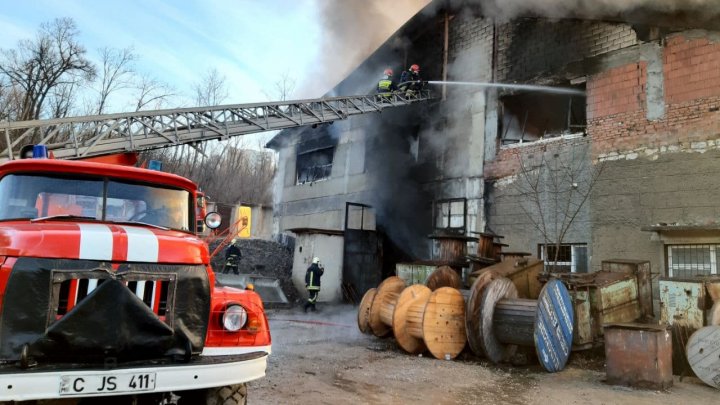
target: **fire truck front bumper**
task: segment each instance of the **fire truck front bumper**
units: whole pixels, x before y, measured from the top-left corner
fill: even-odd
[[[188,363],[160,364],[136,366],[121,366],[110,369],[102,368],[89,368],[78,365],[73,367],[61,366],[45,366],[23,370],[14,365],[0,365],[0,401],[18,401],[31,400],[143,394],[202,389],[243,383],[264,377],[270,347],[247,353],[228,355],[200,356]]]

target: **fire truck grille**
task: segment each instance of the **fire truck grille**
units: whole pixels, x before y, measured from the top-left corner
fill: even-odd
[[[165,323],[170,324],[176,283],[175,276],[171,274],[158,275],[137,273],[129,273],[121,282]],[[48,325],[62,318],[87,297],[96,289],[111,278],[102,274],[87,276],[70,273],[58,272],[53,275],[53,295],[50,302],[54,303],[48,318]]]

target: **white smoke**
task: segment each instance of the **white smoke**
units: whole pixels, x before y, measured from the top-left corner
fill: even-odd
[[[408,20],[432,0],[348,0],[344,1],[332,0],[315,0],[320,10],[319,15],[323,29],[318,62],[316,71],[307,78],[303,78],[301,87],[298,92],[299,97],[313,97],[320,96],[332,88],[354,70]]]

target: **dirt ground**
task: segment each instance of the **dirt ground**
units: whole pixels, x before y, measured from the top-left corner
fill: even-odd
[[[551,404],[704,404],[719,403],[720,392],[693,378],[675,379],[674,386],[666,391],[646,391],[604,384],[605,375],[602,358],[573,354],[569,366],[561,373],[549,374],[536,365],[521,367],[498,367],[465,352],[454,361],[437,360],[428,355],[411,356],[398,349],[392,339],[380,339],[360,333],[356,325],[356,309],[349,306],[330,306],[319,304],[320,310],[316,313],[304,314],[301,309],[268,311],[273,341],[273,350],[265,378],[249,383],[249,403],[256,404]]]

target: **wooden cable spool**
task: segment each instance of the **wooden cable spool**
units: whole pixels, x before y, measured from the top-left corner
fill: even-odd
[[[422,338],[423,315],[425,311],[425,304],[427,303],[432,292],[429,287],[419,284],[406,287],[399,296],[392,322],[393,332],[399,346],[408,353],[415,354],[423,353],[427,348]]]
[[[370,311],[372,303],[376,295],[377,289],[375,288],[370,288],[365,294],[362,299],[359,306],[357,322],[358,322],[358,326],[361,332],[367,334],[371,333],[371,331],[369,323]]]
[[[686,349],[687,359],[692,369],[695,373],[702,381],[711,386],[720,389],[720,326],[707,326],[698,330],[690,336]]]
[[[380,337],[385,336],[392,330],[399,346],[409,353],[418,354],[427,350],[437,359],[454,359],[463,349],[467,340],[465,330],[465,298],[459,290],[448,287],[442,287],[433,292],[425,285],[413,285],[404,289],[404,282],[396,277],[391,277],[382,282],[378,288],[368,290],[362,299],[358,314],[358,327],[364,333],[371,333]]]
[[[419,285],[414,285],[404,290],[398,299],[393,320],[393,331],[400,347],[412,354],[422,353],[425,348],[436,358],[449,360],[458,356],[466,344],[465,323],[465,299],[459,290],[448,287],[442,287],[433,292],[425,286]]]
[[[371,330],[375,336],[382,337],[388,335],[391,330],[394,310],[401,291],[405,288],[405,282],[398,277],[394,276],[386,279],[378,286],[376,292],[369,309],[368,324]],[[362,312],[363,307],[359,308]],[[365,301],[365,296],[362,300]]]
[[[461,278],[453,268],[449,266],[444,265],[439,267],[428,276],[425,284],[432,292],[442,287],[449,287],[459,289],[462,287],[462,282]]]
[[[475,283],[468,304],[468,317],[473,317],[468,322],[468,337],[474,352],[478,354],[477,347],[490,360],[495,363],[506,362],[518,346],[534,346],[540,362],[547,371],[554,372],[562,370],[566,364],[570,353],[573,335],[574,313],[571,298],[565,286],[558,280],[552,279],[547,282],[541,291],[538,300],[519,299],[517,289],[509,279],[487,275],[484,279],[480,278]]]

